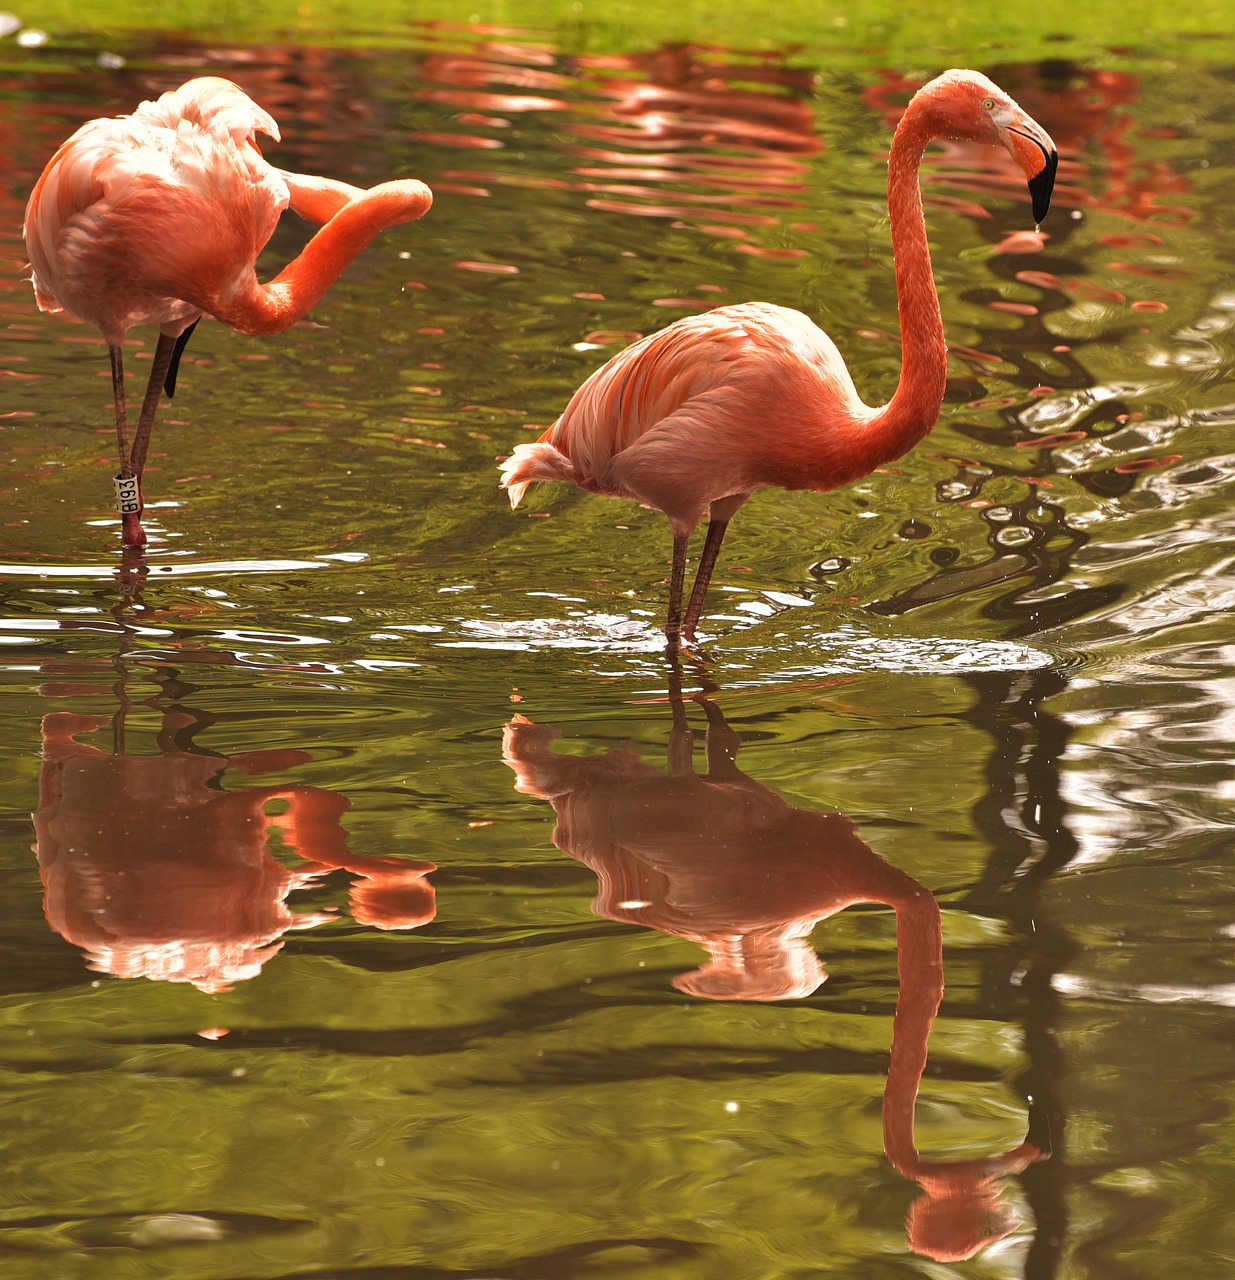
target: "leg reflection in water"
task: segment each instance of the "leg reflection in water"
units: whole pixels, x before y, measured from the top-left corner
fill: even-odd
[[[673,980],[674,987],[689,994],[719,1000],[768,1001],[807,997],[826,979],[821,962],[807,938],[815,924],[856,903],[886,903],[896,913],[899,990],[882,1115],[886,1155],[898,1172],[918,1183],[924,1193],[911,1207],[907,1225],[910,1247],[941,1262],[966,1259],[1013,1230],[1016,1220],[1002,1199],[1002,1180],[1044,1155],[1029,1143],[991,1159],[951,1162],[920,1159],[914,1140],[914,1107],[926,1063],[929,1034],[943,995],[942,936],[939,905],[926,888],[876,854],[844,815],[799,809],[737,768],[740,739],[711,699],[698,699],[707,717],[706,773],[694,770],[693,743],[680,696],[675,696],[667,768],[663,771],[624,749],[589,757],[562,755],[551,748],[560,731],[517,715],[506,725],[502,757],[516,775],[516,790],[550,802],[557,817],[554,844],[595,872],[600,886],[593,909],[604,918],[638,924],[699,943],[709,952],[708,963]]]

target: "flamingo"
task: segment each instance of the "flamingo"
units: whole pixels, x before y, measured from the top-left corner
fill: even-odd
[[[277,122],[232,82],[218,77],[200,77],[139,106],[133,114],[93,120],[74,133],[51,158],[30,195],[23,227],[37,303],[43,312],[64,313],[98,327],[109,347],[120,463],[116,489],[125,547],[144,547],[142,474],[162,388],[172,397],[180,358],[194,326],[204,313],[247,335],[275,334],[290,326],[318,301],[353,258],[384,228],[417,219],[429,209],[433,195],[423,183],[410,179],[385,182],[366,190],[322,177],[299,175],[269,165],[254,139],[258,131],[279,140]],[[160,334],[133,444],[129,451],[121,346],[131,326],[157,323]],[[321,226],[302,253],[269,284],[258,284],[254,262],[287,207]]]
[[[501,484],[516,508],[533,481],[569,481],[588,492],[635,499],[666,514],[674,540],[665,633],[670,651],[693,639],[727,524],[754,491],[765,486],[826,491],[846,485],[905,453],[925,437],[938,419],[946,382],[946,345],[925,230],[918,173],[926,145],[937,136],[1006,147],[1027,176],[1036,224],[1048,211],[1057,163],[1056,147],[1045,130],[987,77],[971,70],[949,70],[916,92],[895,131],[889,158],[888,203],[903,356],[899,383],[889,403],[877,408],[863,403],[837,346],[810,319],[796,310],[761,302],[726,306],[680,320],[622,350],[583,382],[559,417],[536,442],[519,445],[501,466]],[[709,524],[684,618],[681,609],[689,540],[706,512]]]
[[[339,793],[301,784],[232,787],[222,781],[229,770],[251,775],[286,769],[310,758],[303,751],[271,749],[226,758],[192,743],[192,735],[210,719],[192,708],[162,704],[158,755],[127,753],[116,740],[128,696],[113,717],[55,711],[44,715],[39,807],[33,818],[47,921],[58,934],[85,951],[91,968],[120,976],[189,983],[213,993],[254,976],[284,945],[284,934],[336,920],[329,912],[298,912],[287,901],[294,891],[316,887],[332,870],[345,870],[359,878],[348,889],[351,914],[355,922],[384,930],[412,929],[432,921],[436,910],[432,862],[349,852],[342,820],[350,801]],[[273,855],[268,844],[274,830],[305,864],[290,868]],[[117,748],[110,752],[76,739],[110,726]],[[275,800],[287,807],[276,816],[266,811]],[[147,706],[163,703],[157,693]]]

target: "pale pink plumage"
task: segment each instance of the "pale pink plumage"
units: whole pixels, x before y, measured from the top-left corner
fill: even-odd
[[[896,131],[889,160],[888,196],[903,349],[902,377],[888,405],[866,406],[832,340],[800,312],[766,303],[734,305],[683,319],[621,351],[583,383],[557,421],[534,443],[519,445],[502,467],[502,483],[516,507],[531,482],[565,479],[591,492],[635,499],[664,511],[673,532],[674,552],[666,630],[671,647],[693,636],[728,519],[760,487],[829,490],[846,484],[907,451],[931,430],[940,412],[946,379],[946,349],[922,215],[918,170],[926,144],[940,135],[1003,145],[1027,175],[1038,222],[1048,207],[1057,156],[1050,136],[985,76],[969,71],[949,71],[915,94]],[[684,620],[681,605],[688,538],[706,513],[708,532]]]
[[[38,305],[47,312],[64,311],[99,328],[110,345],[120,343],[131,326],[152,323],[179,330],[204,310],[169,290],[162,275],[184,276],[183,264],[163,256],[193,251],[199,242],[180,233],[184,218],[203,219],[203,240],[217,244],[219,213],[243,200],[255,216],[237,221],[230,229],[231,249],[217,269],[233,276],[252,264],[289,201],[287,186],[263,159],[253,140],[258,131],[280,138],[275,121],[230,82],[211,78],[193,81],[126,116],[92,120],[70,137],[46,166],[30,198],[24,229]],[[159,232],[170,220],[175,225],[170,237]]]
[[[37,302],[43,311],[65,312],[100,329],[111,352],[122,475],[140,476],[162,385],[172,392],[179,355],[191,326],[205,313],[246,334],[273,334],[295,322],[321,297],[353,257],[383,228],[420,217],[432,204],[429,189],[415,179],[384,183],[368,191],[332,180],[291,174],[267,164],[254,140],[259,132],[279,140],[277,123],[231,81],[204,76],[139,107],[132,115],[90,121],[63,144],[46,167],[29,198],[24,228]],[[127,451],[121,344],[130,326],[158,324],[160,339],[131,455]],[[323,225],[302,254],[268,285],[258,283],[254,263],[287,207]],[[125,543],[141,545],[140,512],[124,519]]]
[[[591,492],[634,498],[663,510],[675,531],[690,532],[714,502],[767,485],[789,488],[833,487],[866,472],[854,448],[874,411],[863,404],[832,340],[800,312],[759,302],[719,308],[678,322],[622,350],[583,384],[553,427],[536,443],[519,446],[505,466],[512,505],[517,505],[531,481],[566,479]],[[821,456],[805,449],[809,430],[818,430]],[[820,468],[837,477],[832,485],[816,484]],[[820,406],[827,407],[827,422],[817,420]],[[777,404],[777,415],[768,416],[767,405]]]

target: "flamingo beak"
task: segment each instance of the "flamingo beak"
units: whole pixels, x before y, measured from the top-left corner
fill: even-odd
[[[1034,122],[1026,120],[1026,126],[1012,126],[1009,131],[1011,135],[1011,149],[1027,176],[1035,224],[1040,224],[1046,217],[1052,196],[1058,161],[1057,151],[1050,136]]]
[[[1049,209],[1058,162],[1057,152],[1052,149],[1047,153],[1044,165],[1040,172],[1029,179],[1028,186],[1031,196],[1035,223],[1039,224],[1044,220]]]

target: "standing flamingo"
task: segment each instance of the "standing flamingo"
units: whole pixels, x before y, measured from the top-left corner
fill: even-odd
[[[28,203],[23,227],[38,305],[46,312],[65,312],[100,329],[110,352],[120,464],[117,491],[125,546],[143,546],[141,478],[162,387],[172,397],[180,357],[196,322],[206,313],[246,335],[274,334],[290,326],[318,301],[353,258],[385,227],[417,219],[429,209],[433,197],[424,183],[409,179],[383,183],[366,190],[325,178],[293,174],[267,164],[254,138],[258,130],[278,141],[280,133],[275,120],[229,80],[197,77],[126,116],[91,120],[64,143],[41,174]],[[121,347],[130,326],[157,323],[160,335],[133,445],[129,452]],[[257,281],[254,262],[288,206],[321,227],[300,255],[266,286]]]
[[[833,490],[904,454],[928,434],[938,418],[946,382],[946,347],[925,229],[918,173],[926,145],[936,136],[1005,146],[1027,175],[1036,223],[1047,214],[1058,157],[1050,136],[992,81],[974,71],[950,70],[927,84],[912,98],[896,130],[889,157],[888,200],[903,355],[900,383],[888,404],[874,409],[861,401],[844,361],[831,339],[800,312],[765,302],[728,306],[683,319],[621,351],[584,382],[555,423],[534,443],[519,445],[502,467],[502,484],[516,508],[531,482],[565,480],[591,492],[635,499],[665,512],[674,536],[666,633],[670,649],[694,637],[710,578],[729,520],[757,488],[772,485],[788,489]],[[706,511],[710,521],[684,619],[681,608],[689,539]]]

